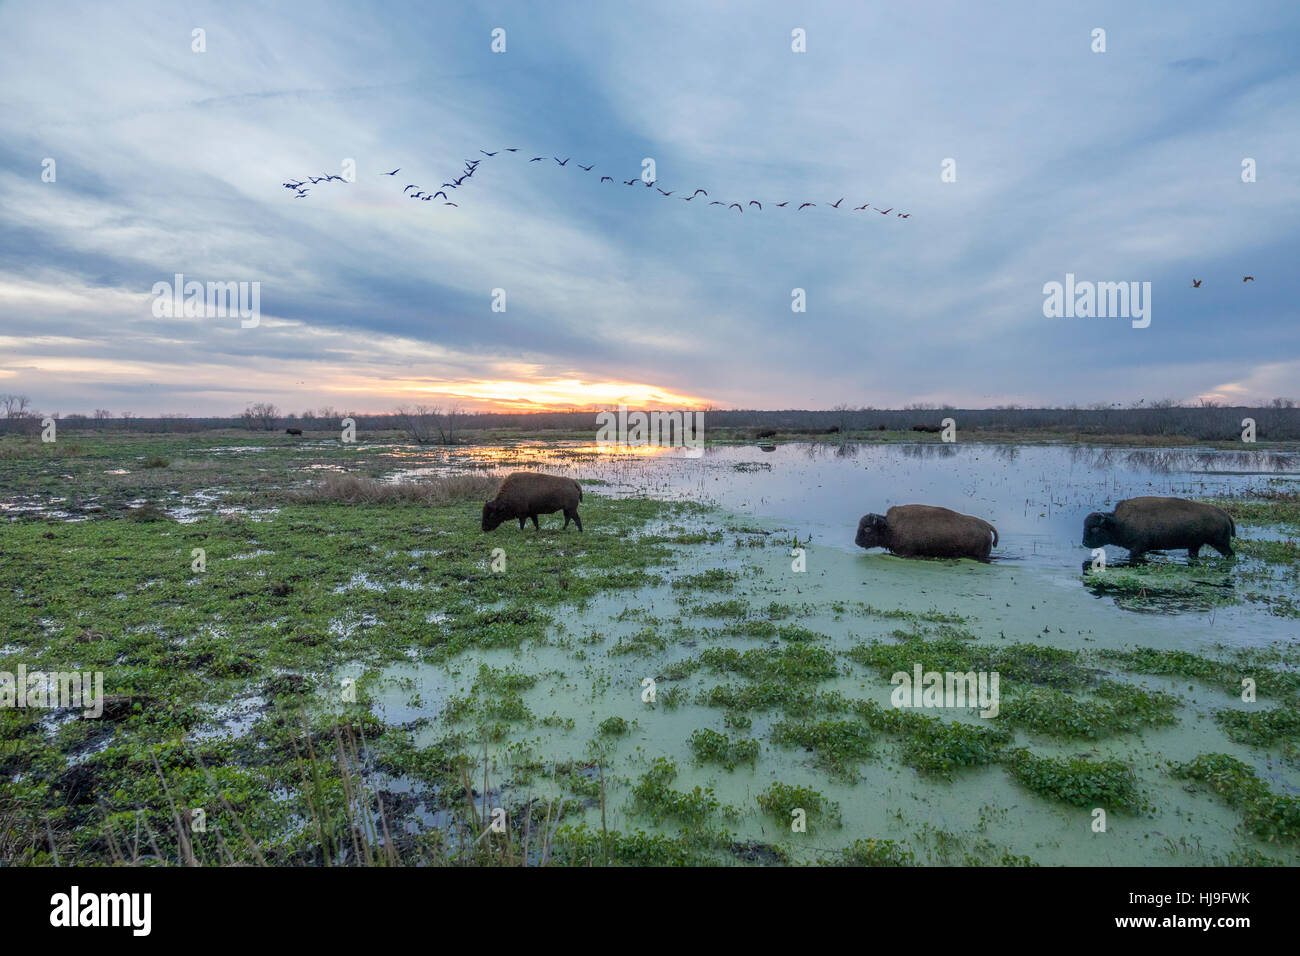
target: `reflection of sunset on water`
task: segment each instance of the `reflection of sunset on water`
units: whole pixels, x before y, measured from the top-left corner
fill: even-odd
[[[618,405],[647,410],[665,409],[696,410],[706,407],[708,401],[702,397],[676,393],[653,385],[614,381],[586,382],[575,379],[557,379],[537,382],[501,380],[497,381],[441,382],[434,384],[398,384],[395,391],[424,395],[432,399],[470,403],[477,409],[492,411],[527,411],[596,410]]]

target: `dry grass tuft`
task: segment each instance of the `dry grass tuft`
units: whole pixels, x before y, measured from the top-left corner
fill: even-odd
[[[479,474],[451,474],[420,481],[387,482],[350,474],[333,474],[305,489],[289,492],[290,499],[298,503],[344,502],[358,504],[408,502],[431,505],[470,500],[484,501],[492,498],[501,482],[500,478]]]

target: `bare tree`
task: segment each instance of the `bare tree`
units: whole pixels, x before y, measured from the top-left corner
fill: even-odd
[[[242,415],[245,426],[251,430],[260,429],[270,431],[276,427],[280,412],[277,406],[268,402],[259,402],[246,407]]]
[[[448,445],[456,442],[461,420],[464,414],[460,407],[454,405],[445,411],[440,406],[416,405],[399,407],[393,412],[398,424],[416,444],[441,444]]]
[[[103,421],[111,418],[111,412],[107,409],[99,408],[94,410],[93,417],[96,421]]]
[[[12,393],[0,394],[0,406],[3,410],[5,419],[9,420],[26,418],[33,414],[31,409],[29,396]]]

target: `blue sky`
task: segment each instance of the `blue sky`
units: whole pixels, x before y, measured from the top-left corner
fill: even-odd
[[[413,402],[475,406],[691,399],[725,407],[1064,404],[1213,396],[1233,402],[1300,394],[1300,325],[1296,320],[1300,208],[1300,7],[1294,3],[535,4],[8,4],[0,5],[0,392],[25,392],[42,411],[227,414],[264,399],[294,411],[325,405],[374,412]],[[1152,325],[1135,330],[1126,319],[1044,318],[1042,286],[1069,273],[1081,280],[1151,282]],[[155,318],[151,288],[178,273],[200,281],[260,282],[261,324],[245,330],[235,318]],[[459,208],[403,199],[406,183],[436,188],[480,150],[508,147],[453,196]],[[322,184],[299,202],[280,183],[307,174],[338,173],[355,158],[357,182]],[[678,199],[699,187],[726,201],[764,202],[743,212]],[[672,197],[619,182],[639,177],[645,156]],[[806,30],[807,53],[791,52],[792,29]],[[506,53],[491,52],[492,29],[506,30]],[[1243,158],[1256,160],[1257,182],[1241,182]],[[807,312],[791,312],[792,289],[805,289]],[[912,216],[849,211],[865,202]],[[1106,29],[1106,53],[1091,51],[1095,27]],[[206,53],[191,50],[194,28],[206,30]],[[956,159],[956,182],[940,181],[947,157]],[[56,160],[56,181],[42,182],[43,159]],[[506,311],[492,311],[493,289],[506,290]]]

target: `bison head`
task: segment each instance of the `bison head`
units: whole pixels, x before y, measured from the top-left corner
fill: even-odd
[[[887,547],[889,538],[888,526],[884,516],[872,513],[863,516],[860,520],[855,540],[857,546],[868,549],[875,547]]]
[[[1115,525],[1114,513],[1093,512],[1086,516],[1084,524],[1083,545],[1089,548],[1097,548],[1113,543],[1113,533]]]
[[[490,532],[500,525],[508,516],[504,513],[506,509],[495,501],[489,501],[484,504],[482,519],[482,530],[485,532]]]

